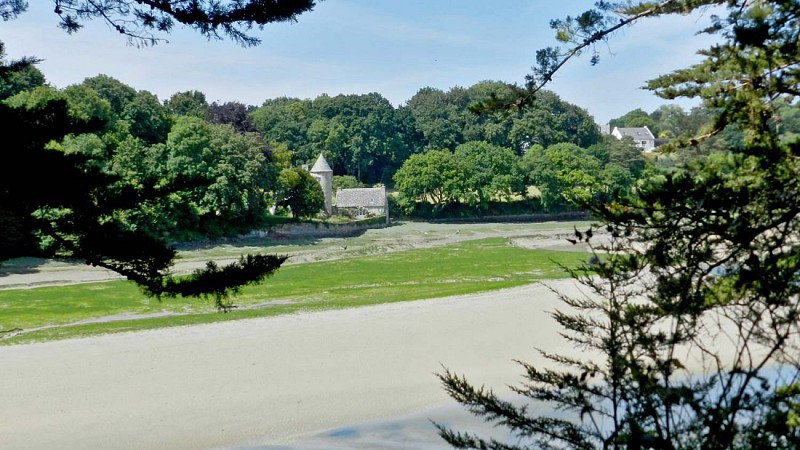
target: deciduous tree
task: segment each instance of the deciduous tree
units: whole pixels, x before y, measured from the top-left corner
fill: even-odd
[[[164,106],[170,114],[179,115],[187,115],[197,117],[203,119],[207,118],[209,105],[206,100],[205,94],[199,91],[186,91],[174,94],[164,102]]]
[[[460,187],[461,195],[465,202],[473,206],[486,207],[491,199],[506,199],[515,194],[523,194],[525,189],[525,178],[520,167],[520,160],[511,149],[495,146],[486,142],[472,141],[459,145],[456,149],[453,156],[460,169],[462,182]]]
[[[283,169],[278,176],[278,185],[276,195],[276,202],[277,206],[289,208],[294,219],[298,220],[302,217],[312,217],[320,213],[325,207],[322,189],[318,181],[311,176],[309,172],[301,168],[291,168],[289,169]]]
[[[7,162],[0,169],[0,225],[3,237],[0,247],[0,261],[15,257],[35,255],[77,260],[114,271],[137,283],[147,294],[158,296],[191,295],[212,296],[220,308],[227,308],[225,297],[245,284],[259,282],[276,270],[285,257],[256,255],[222,268],[212,265],[197,271],[188,279],[173,278],[169,270],[176,253],[161,236],[132,219],[141,214],[143,205],[155,203],[197,186],[198,178],[185,177],[169,180],[142,178],[140,183],[131,183],[130,178],[114,172],[115,164],[92,158],[101,153],[105,158],[105,142],[94,133],[103,133],[103,121],[97,117],[85,118],[104,102],[97,98],[70,109],[67,95],[50,88],[41,87],[21,93],[0,104],[0,121],[11,130],[2,149]],[[11,64],[0,69],[0,79],[25,64]],[[218,283],[220,274],[225,274],[227,281]],[[142,142],[131,136],[131,142]]]
[[[448,150],[431,150],[424,153],[411,155],[394,175],[395,187],[404,194],[419,201],[431,201],[435,207],[441,208],[448,203],[457,201],[461,191],[462,179],[462,172],[453,154]]]

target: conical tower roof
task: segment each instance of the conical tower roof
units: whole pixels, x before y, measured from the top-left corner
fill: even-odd
[[[316,173],[333,172],[333,171],[321,152],[314,165],[310,171],[312,173]]]

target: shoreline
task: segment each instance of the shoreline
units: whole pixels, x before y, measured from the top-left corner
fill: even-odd
[[[242,445],[284,445],[341,427],[411,414],[451,402],[433,373],[445,366],[475,382],[500,389],[519,380],[523,372],[513,360],[540,361],[534,346],[554,351],[568,345],[559,338],[555,321],[546,313],[560,304],[546,285],[574,293],[574,281],[563,280],[473,295],[199,325],[0,348],[0,363],[4,369],[0,398],[5,398],[0,418],[0,448],[248,448]]]

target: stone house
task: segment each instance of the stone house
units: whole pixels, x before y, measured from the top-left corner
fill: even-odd
[[[354,216],[369,216],[382,215],[386,214],[387,204],[386,187],[371,188],[337,189],[336,194],[335,210],[339,214],[348,213]]]

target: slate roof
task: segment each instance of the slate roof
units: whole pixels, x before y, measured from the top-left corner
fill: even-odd
[[[629,136],[636,140],[645,140],[643,139],[653,140],[656,138],[649,129],[645,126],[646,127],[615,128],[624,136]]]
[[[333,172],[332,170],[321,152],[314,165],[309,172],[313,173],[328,172]]]
[[[377,208],[386,206],[386,192],[383,186],[378,188],[368,188],[338,189],[336,196],[336,206],[340,208],[374,207]]]

